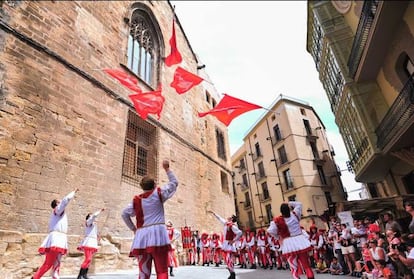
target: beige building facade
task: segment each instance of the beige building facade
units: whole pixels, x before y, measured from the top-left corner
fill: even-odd
[[[302,222],[305,228],[309,228],[313,221],[321,228],[327,227],[318,216],[326,214],[329,209],[333,211],[337,202],[347,200],[340,176],[340,172],[334,160],[334,150],[327,138],[324,125],[312,107],[305,102],[280,95],[273,104],[271,109],[265,113],[245,135],[243,144],[232,156],[232,166],[234,171],[233,184],[235,195],[235,202],[240,222],[240,226],[244,229],[254,230],[268,226],[272,218],[280,214],[279,208],[281,203],[291,200],[301,201],[303,205],[303,218]]]
[[[83,224],[87,213],[106,208],[98,220],[101,247],[90,268],[90,273],[115,270],[136,268],[136,261],[128,257],[133,234],[122,221],[121,213],[136,193],[140,194],[139,181],[143,175],[152,175],[160,185],[168,179],[160,166],[162,159],[169,159],[179,181],[179,187],[174,197],[165,204],[166,219],[171,220],[176,228],[187,226],[200,231],[222,231],[222,225],[207,214],[206,210],[213,210],[225,216],[234,213],[234,199],[231,184],[231,167],[227,131],[227,127],[212,116],[198,118],[198,112],[210,111],[219,101],[219,97],[190,44],[180,23],[168,1],[0,1],[0,178],[0,273],[3,278],[29,278],[44,259],[36,252],[48,230],[51,199],[60,198],[79,187],[78,195],[67,209],[69,221],[69,252],[62,262],[61,275],[76,273],[84,256],[75,250],[84,231]],[[128,96],[133,93],[101,70],[104,68],[123,68],[140,80],[138,84],[144,92],[154,91],[160,84],[166,101],[159,119],[153,114],[145,120],[138,116]],[[176,21],[177,46],[183,58],[180,66],[210,82],[195,87],[180,96],[170,85],[173,79],[175,66],[167,68],[163,59],[171,52],[169,43],[174,17]]]
[[[356,180],[365,184],[372,198],[394,198],[395,202],[391,209],[403,211],[401,199],[414,194],[414,37],[414,4],[410,1],[308,1],[308,20],[307,49],[313,58],[321,81],[324,87],[350,159],[349,167],[355,174]]]

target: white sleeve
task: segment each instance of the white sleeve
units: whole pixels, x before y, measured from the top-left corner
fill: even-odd
[[[239,240],[242,235],[242,231],[235,225],[232,225],[232,230],[235,234],[236,235],[234,239],[232,240],[236,241]]]
[[[172,197],[175,193],[177,189],[178,184],[178,180],[176,178],[174,174],[170,169],[167,173],[168,178],[169,182],[165,185],[161,187],[161,192],[162,200],[163,202],[167,200]]]
[[[302,204],[301,202],[293,201],[289,201],[288,204],[293,207],[293,210],[299,219],[299,220],[301,219],[302,211]]]
[[[69,202],[74,198],[76,192],[74,191],[71,192],[63,198],[61,202],[56,206],[55,211],[54,211],[56,215],[61,215],[64,211]]]
[[[131,217],[134,217],[135,215],[135,211],[134,211],[132,203],[131,203],[123,210],[122,214],[122,218],[127,226],[133,231],[137,228],[136,227],[133,223],[131,219]]]
[[[267,232],[277,238],[278,238],[278,230],[277,226],[273,220],[270,223],[269,228],[268,226]]]
[[[217,219],[218,220],[223,224],[226,224],[226,220],[222,217],[213,212],[214,215]]]
[[[97,211],[89,216],[89,217],[86,222],[87,227],[88,226],[91,226],[95,220],[101,212],[101,210],[100,210],[98,211]]]

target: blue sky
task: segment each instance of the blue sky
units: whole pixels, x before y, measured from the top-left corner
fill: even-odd
[[[348,158],[345,147],[334,120],[326,94],[319,80],[315,65],[311,56],[306,50],[307,12],[307,1],[171,1],[179,20],[194,51],[199,57],[202,63],[206,65],[205,69],[218,91],[268,108],[280,94],[295,98],[309,103],[315,110],[326,127],[327,136],[336,153],[335,159],[341,170],[343,183],[350,192],[349,199],[358,199],[357,191],[352,191],[361,187],[359,183],[354,181],[354,176],[346,170],[346,162]],[[261,109],[242,114],[229,125],[229,137],[231,153],[235,151],[242,145],[245,134],[265,111]]]

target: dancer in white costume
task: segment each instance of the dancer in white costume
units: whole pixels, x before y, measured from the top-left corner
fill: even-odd
[[[62,200],[54,199],[51,203],[52,211],[49,222],[49,235],[46,237],[38,250],[39,254],[45,254],[45,260],[43,264],[32,277],[32,279],[39,279],[52,267],[52,279],[59,279],[61,257],[67,253],[68,245],[67,241],[68,219],[65,211],[66,207],[73,198],[79,189],[77,189],[66,195]]]
[[[175,194],[178,184],[176,177],[169,167],[169,161],[165,160],[162,165],[168,177],[169,182],[165,185],[161,187],[156,187],[154,179],[149,177],[143,177],[140,184],[144,192],[134,197],[132,202],[123,210],[122,217],[127,226],[134,232],[135,236],[131,248],[130,257],[137,257],[139,266],[139,279],[149,279],[151,275],[151,270],[152,260],[154,262],[157,275],[157,279],[168,279],[168,252],[171,248],[170,242],[165,224],[164,203]],[[136,226],[130,219],[135,216],[136,218]]]
[[[178,267],[178,262],[176,254],[176,246],[175,242],[181,237],[181,235],[180,231],[174,228],[172,222],[168,220],[167,225],[167,230],[168,234],[171,244],[171,248],[168,255],[169,259],[170,276],[174,276],[173,269],[174,267]]]
[[[235,241],[239,240],[242,235],[242,231],[238,227],[236,223],[237,219],[234,215],[226,219],[222,218],[213,211],[208,211],[211,213],[224,225],[224,234],[223,232],[224,239],[222,245],[222,250],[225,254],[225,261],[228,269],[230,273],[229,279],[236,279],[234,269],[233,254],[235,254],[236,250],[235,246],[233,245]]]
[[[98,230],[96,221],[95,221],[98,216],[104,210],[103,208],[93,213],[88,213],[86,217],[85,226],[85,236],[77,248],[79,251],[83,251],[85,256],[83,263],[81,264],[81,268],[77,279],[88,279],[87,275],[90,263],[91,263],[93,256],[97,251],[98,247]]]
[[[300,222],[302,211],[302,203],[294,201],[290,201],[287,203],[282,203],[280,209],[281,215],[273,219],[268,229],[268,233],[278,238],[282,249],[282,253],[287,259],[294,279],[299,279],[300,272],[299,263],[301,264],[306,273],[307,279],[314,278],[314,274],[312,269],[309,264],[308,256],[308,252],[313,250],[308,237],[303,234],[300,224]],[[291,206],[294,209],[291,211]]]

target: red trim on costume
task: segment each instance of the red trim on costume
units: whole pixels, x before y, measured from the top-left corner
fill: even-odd
[[[53,247],[40,247],[38,250],[39,253],[43,255],[44,254],[50,252],[56,252],[61,254],[64,255],[67,253],[67,249],[59,247],[51,246]]]
[[[96,253],[98,251],[97,248],[85,246],[80,246],[76,248],[78,249],[77,250],[81,251],[88,250],[93,251],[91,252]]]
[[[170,241],[174,240],[173,239],[174,233],[174,228],[172,227],[167,227],[168,235]]]
[[[141,228],[143,226],[144,220],[142,205],[142,199],[148,198],[154,191],[156,189],[154,189],[151,191],[145,192],[139,195],[136,195],[133,200],[133,207],[135,212],[136,218],[136,226],[137,228]]]
[[[266,242],[267,244],[267,237],[266,233],[264,229],[260,229],[258,232],[258,238],[261,240]]]
[[[246,242],[250,243],[254,236],[254,233],[252,232],[246,232]]]
[[[275,217],[274,220],[275,224],[277,225],[278,231],[279,236],[283,238],[290,237],[290,233],[287,225],[283,216],[277,216],[279,217]]]
[[[231,222],[227,222],[226,225],[227,228],[226,231],[225,239],[229,241],[229,240],[233,240],[235,238],[235,234],[232,229],[233,223]]]
[[[310,247],[301,250],[289,252],[289,253],[284,254],[282,255],[287,257],[293,255],[297,255],[299,254],[308,252],[312,250],[312,246],[308,246]]]
[[[172,249],[170,244],[162,246],[150,246],[145,248],[139,249],[134,249],[129,253],[129,257],[136,257],[140,255],[146,254],[157,253],[164,254],[162,253],[167,253]]]
[[[159,198],[162,204],[162,201],[163,203],[161,192],[161,188],[158,187],[157,190],[159,197]]]

